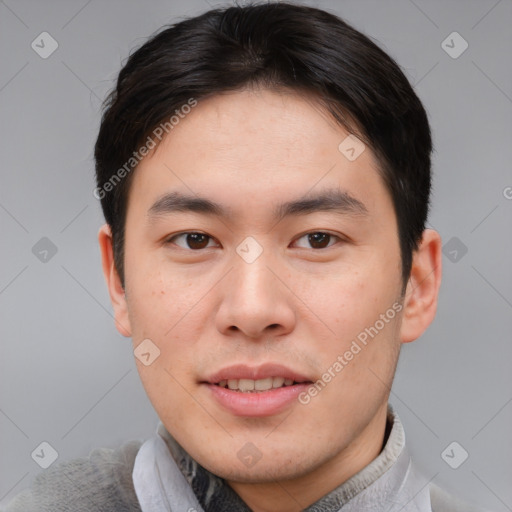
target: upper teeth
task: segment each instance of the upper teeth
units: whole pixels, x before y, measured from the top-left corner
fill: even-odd
[[[217,384],[221,387],[227,387],[232,390],[238,390],[243,392],[252,391],[263,391],[275,388],[279,388],[284,385],[287,386],[292,385],[294,381],[291,379],[286,379],[282,377],[267,377],[269,378],[255,380],[251,379],[236,379],[222,380]]]

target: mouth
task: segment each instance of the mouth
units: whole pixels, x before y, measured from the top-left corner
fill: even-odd
[[[270,377],[256,380],[247,378],[222,380],[215,384],[222,388],[224,388],[245,393],[255,393],[292,386],[300,383],[291,379],[280,376]]]
[[[258,367],[253,367],[245,365],[236,365],[221,370],[200,383],[209,389],[210,395],[219,406],[236,416],[255,417],[271,416],[279,413],[298,402],[297,397],[313,383],[311,378],[278,364],[266,364]]]

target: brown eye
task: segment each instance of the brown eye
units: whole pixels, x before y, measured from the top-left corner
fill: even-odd
[[[207,248],[212,240],[210,236],[203,233],[195,232],[190,232],[186,233],[182,233],[174,236],[167,241],[173,243],[184,249],[198,250]],[[178,243],[179,240],[182,243]]]
[[[332,245],[335,241],[335,239],[341,239],[337,236],[326,232],[311,232],[297,239],[297,245],[303,248],[324,249]],[[298,242],[305,239],[305,243],[300,243]]]
[[[328,246],[331,237],[332,236],[326,233],[319,232],[317,233],[309,234],[308,236],[308,240],[312,247],[315,248],[324,248]]]
[[[201,249],[207,247],[209,238],[208,236],[200,233],[192,233],[187,235],[186,240],[188,246],[192,249]]]

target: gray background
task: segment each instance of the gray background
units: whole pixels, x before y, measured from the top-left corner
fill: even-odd
[[[98,128],[100,105],[129,51],[164,24],[219,4],[212,0],[166,1],[44,1],[0,0],[0,70],[1,168],[0,209],[1,241],[0,293],[0,504],[27,486],[41,469],[30,456],[43,440],[51,444],[59,454],[57,462],[84,455],[98,446],[114,447],[127,440],[148,438],[154,431],[158,419],[140,385],[129,340],[122,338],[114,328],[109,300],[102,276],[96,235],[102,220],[99,203],[91,194],[94,187],[92,150]],[[433,208],[430,221],[449,245],[443,258],[444,276],[438,316],[423,338],[404,347],[391,398],[403,421],[412,453],[423,471],[438,484],[494,511],[512,510],[512,381],[510,367],[512,356],[512,199],[512,135],[512,72],[509,61],[512,48],[512,2],[508,0],[394,1],[310,1],[314,5],[332,10],[379,42],[400,63],[428,110],[435,140]],[[48,59],[42,59],[30,46],[42,31],[48,31],[60,46]],[[458,469],[450,468],[440,454],[454,440],[470,454]],[[454,60],[440,44],[455,30],[470,44],[467,50]],[[58,248],[55,255],[38,252],[31,249],[44,236]],[[460,39],[449,44],[460,50]],[[457,447],[451,460],[463,453]]]

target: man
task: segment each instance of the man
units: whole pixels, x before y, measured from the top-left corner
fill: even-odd
[[[435,231],[425,228],[429,204],[431,137],[425,110],[396,63],[370,40],[333,15],[321,10],[283,2],[214,10],[161,31],[130,56],[106,105],[95,150],[97,178],[96,198],[100,199],[107,223],[98,232],[103,266],[119,332],[132,339],[141,380],[161,422],[154,438],[52,467],[8,506],[7,510],[254,511],[477,511],[447,494],[414,469],[407,451],[401,422],[387,401],[402,344],[418,339],[434,318],[441,277],[441,239]]]

